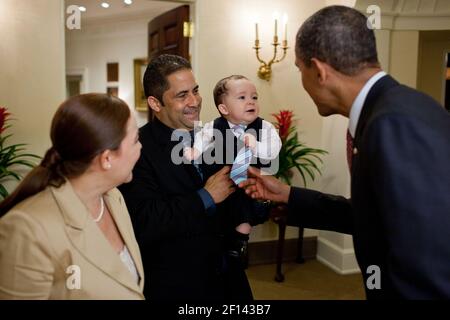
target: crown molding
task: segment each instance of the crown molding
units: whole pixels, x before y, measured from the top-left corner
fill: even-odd
[[[159,13],[157,13],[153,10],[145,10],[138,13],[123,14],[119,14],[105,17],[100,17],[82,18],[81,23],[87,26],[95,26],[113,23],[128,22],[137,20],[141,20],[148,19],[148,23],[152,19],[159,15]]]
[[[367,8],[372,5],[379,5],[381,12],[381,23],[382,29],[401,30],[450,30],[450,1],[446,0],[385,0],[381,1],[369,0],[356,0],[355,8],[367,15]]]

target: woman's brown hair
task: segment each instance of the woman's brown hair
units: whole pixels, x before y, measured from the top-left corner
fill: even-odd
[[[117,150],[126,134],[126,126],[130,115],[130,111],[126,103],[118,98],[104,94],[91,93],[72,97],[61,104],[53,118],[51,128],[51,136],[52,146],[46,153],[41,163],[30,172],[9,197],[0,203],[0,217],[5,214],[18,203],[50,186],[60,187],[67,178],[77,177],[84,173],[96,156],[106,150]]]

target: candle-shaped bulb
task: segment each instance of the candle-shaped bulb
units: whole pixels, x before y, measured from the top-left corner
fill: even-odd
[[[273,15],[275,27],[274,37],[275,41],[277,39],[278,27],[277,29],[278,25],[279,14],[278,12],[274,12]]]
[[[275,19],[275,34],[274,34],[276,38],[277,34],[277,19]]]
[[[255,41],[258,41],[259,39],[259,25],[258,27],[259,21],[259,16],[257,14],[253,14],[251,17],[251,21],[255,24]]]
[[[283,16],[284,33],[284,40],[287,41],[287,29],[288,15],[285,13]]]

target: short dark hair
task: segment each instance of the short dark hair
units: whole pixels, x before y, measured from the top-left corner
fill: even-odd
[[[242,75],[232,75],[219,80],[213,91],[214,101],[214,102],[217,108],[222,102],[223,104],[223,96],[227,94],[228,92],[227,83],[232,80],[239,80],[244,79],[248,80],[249,79]]]
[[[374,31],[367,26],[367,18],[360,12],[352,8],[344,6],[330,6],[320,10],[305,21],[298,31],[296,38],[296,55],[306,66],[311,67],[311,58],[315,58],[330,65],[336,70],[347,75],[355,75],[365,68],[370,67],[379,67]]]
[[[190,62],[186,59],[180,56],[169,54],[163,54],[151,60],[146,69],[143,79],[143,85],[146,98],[152,96],[158,99],[162,104],[162,97],[164,92],[169,89],[169,84],[166,78],[171,74],[183,69],[192,69]]]

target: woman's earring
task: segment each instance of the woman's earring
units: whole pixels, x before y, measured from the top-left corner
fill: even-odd
[[[107,163],[106,166],[107,169],[111,169],[111,164],[109,163]]]

